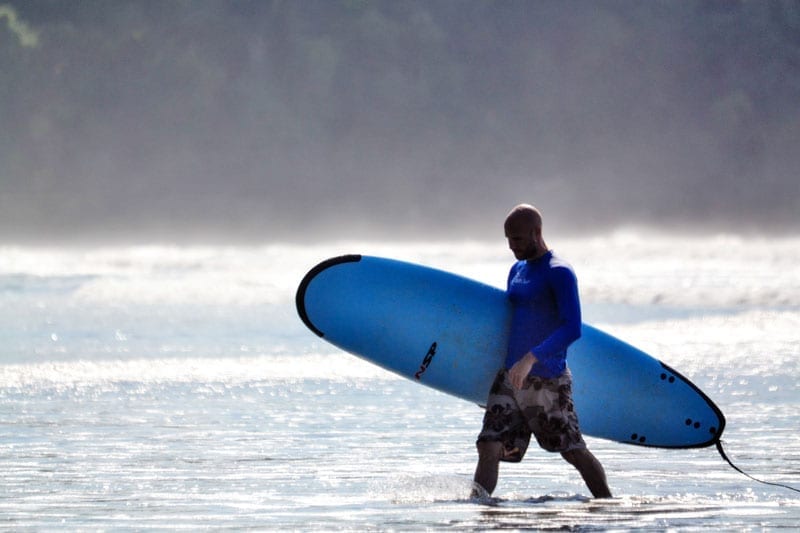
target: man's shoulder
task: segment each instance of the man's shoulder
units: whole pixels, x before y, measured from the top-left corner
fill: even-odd
[[[574,270],[573,269],[572,265],[565,259],[555,252],[551,250],[550,255],[550,259],[549,263],[551,268],[565,268],[570,270]]]
[[[559,277],[565,277],[575,279],[576,277],[573,267],[569,262],[557,254],[552,251],[549,263],[549,269],[551,273]]]

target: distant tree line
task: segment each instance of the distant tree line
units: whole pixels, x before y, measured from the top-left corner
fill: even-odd
[[[487,220],[480,213],[508,207],[513,199],[541,198],[578,227],[612,224],[627,218],[660,222],[704,220],[725,225],[738,218],[760,225],[797,227],[800,201],[800,1],[691,0],[677,1],[495,0],[123,0],[0,0],[0,237],[80,234],[95,231],[213,231],[216,227],[251,235],[267,230],[276,236],[290,236],[299,229],[347,222],[353,231],[376,223],[410,229],[418,225],[478,232]]]

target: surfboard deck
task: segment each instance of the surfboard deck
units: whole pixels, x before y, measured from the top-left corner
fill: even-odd
[[[300,283],[295,297],[298,315],[312,332],[339,348],[416,382],[480,405],[484,404],[494,377],[504,363],[511,312],[505,293],[497,288],[447,272],[398,260],[358,255],[349,255],[327,259],[310,270]],[[723,413],[697,386],[673,369],[640,350],[587,324],[582,325],[582,337],[569,348],[567,361],[573,375],[574,402],[584,434],[630,444],[669,448],[692,448],[712,445],[720,439],[725,425]]]

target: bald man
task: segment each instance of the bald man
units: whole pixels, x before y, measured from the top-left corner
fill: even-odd
[[[511,268],[508,279],[507,294],[513,309],[509,343],[504,369],[499,372],[489,393],[482,429],[477,441],[479,460],[473,480],[490,494],[496,488],[500,461],[521,462],[533,433],[542,449],[558,453],[578,470],[595,498],[612,497],[602,465],[587,448],[581,434],[572,399],[572,378],[566,363],[567,347],[581,336],[581,315],[576,278],[571,266],[549,250],[543,238],[541,214],[534,206],[525,204],[514,207],[505,220],[505,235],[511,250],[518,261]]]

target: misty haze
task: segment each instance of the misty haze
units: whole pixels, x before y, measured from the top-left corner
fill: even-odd
[[[521,201],[538,203],[553,231],[584,232],[642,223],[655,228],[795,233],[800,227],[800,3],[793,1],[372,1],[121,1],[0,0],[0,239],[4,242],[109,240],[258,241],[331,238],[496,237],[507,209]]]

